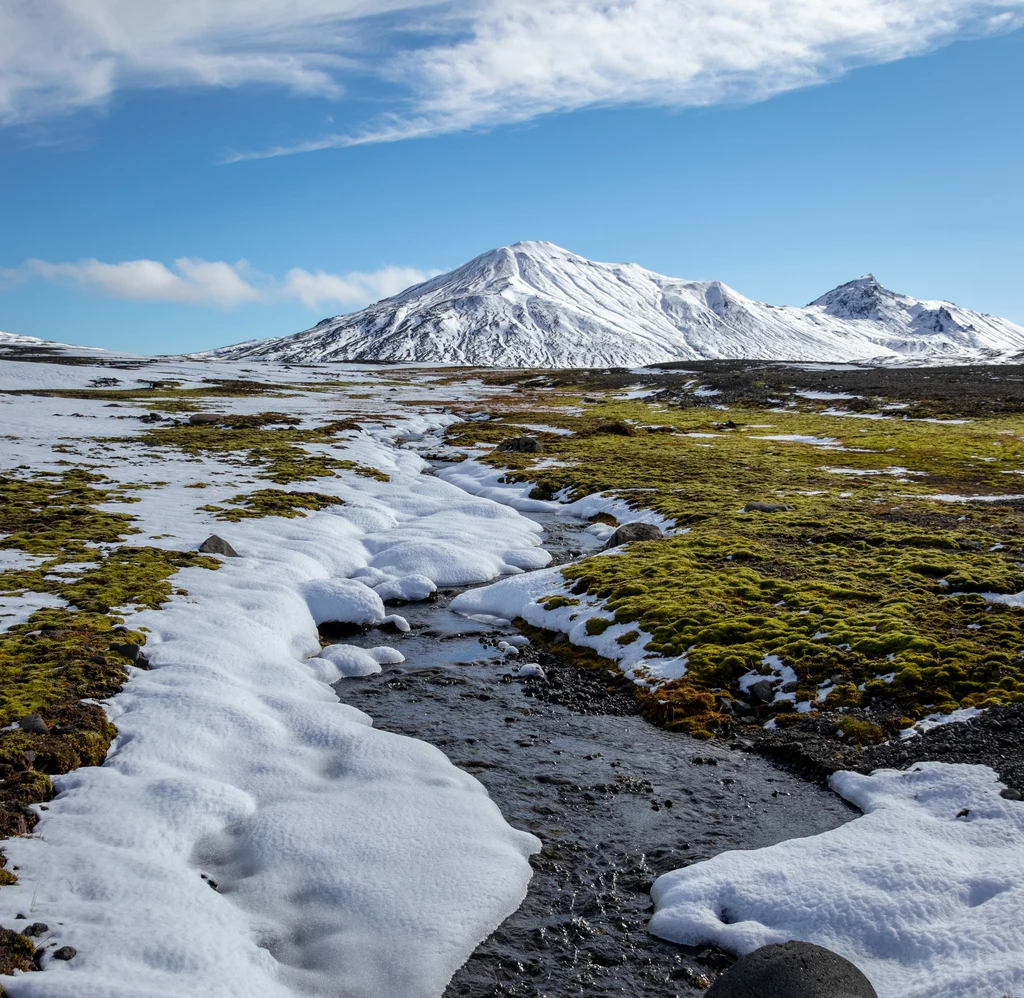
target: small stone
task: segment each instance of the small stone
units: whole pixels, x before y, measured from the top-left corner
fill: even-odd
[[[1008,787],[1001,791],[1000,796],[1005,799],[1015,801],[1021,801],[1024,797],[1020,790]]]
[[[771,702],[774,698],[774,690],[771,681],[766,678],[754,683],[748,688],[748,692],[763,702]]]
[[[794,510],[794,506],[778,503],[770,503],[756,501],[748,502],[740,511],[744,513],[756,512],[767,513],[774,513]]]
[[[497,451],[531,453],[539,453],[543,451],[543,446],[537,437],[533,436],[521,436],[507,439],[498,444]]]
[[[52,954],[53,958],[64,961],[68,961],[74,958],[77,954],[77,950],[70,946],[63,946],[58,949]]]
[[[37,937],[48,931],[48,924],[40,922],[36,922],[27,926],[20,931],[22,935],[30,937]]]
[[[189,424],[194,425],[212,425],[224,421],[225,416],[221,414],[211,413],[196,413],[189,416]]]
[[[33,713],[20,720],[18,723],[20,728],[27,733],[40,734],[44,735],[50,732],[49,727],[41,715],[37,713]]]
[[[792,681],[785,684],[781,687],[781,692],[786,693],[793,693],[797,692],[799,685],[797,681]]]
[[[198,551],[204,553],[218,554],[229,557],[239,557],[237,551],[226,540],[215,534],[209,537],[199,546]]]
[[[707,992],[707,998],[817,998],[877,998],[877,993],[865,975],[850,961],[820,946],[796,941],[782,944],[765,946],[741,958],[719,978]]]
[[[141,646],[135,643],[129,642],[125,643],[113,642],[110,645],[110,650],[119,654],[129,659],[130,661],[135,662],[143,657]]]
[[[630,542],[663,539],[664,536],[660,528],[652,524],[640,522],[631,522],[618,527],[604,545],[605,549],[613,548]]]
[[[599,425],[596,432],[600,433],[617,435],[630,436],[636,435],[636,428],[631,424],[625,421],[616,421],[611,423]]]

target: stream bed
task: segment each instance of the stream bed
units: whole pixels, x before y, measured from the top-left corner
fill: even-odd
[[[388,638],[407,660],[370,677],[341,679],[334,687],[341,700],[370,714],[376,727],[426,740],[446,753],[453,763],[480,779],[510,824],[538,835],[544,847],[532,860],[534,873],[526,900],[476,951],[450,982],[444,998],[557,998],[568,995],[682,998],[701,994],[731,959],[716,950],[680,947],[653,937],[645,928],[654,908],[648,892],[657,875],[731,849],[751,849],[831,829],[859,814],[835,794],[780,768],[765,758],[655,727],[639,716],[629,682],[609,672],[581,670],[531,646],[515,655],[497,644],[517,632],[456,615],[447,605],[461,590],[451,589],[432,601],[401,606],[413,630]],[[559,564],[597,546],[579,522],[539,514],[545,545]],[[525,681],[513,676],[524,661],[538,662],[546,676]],[[370,646],[382,643],[379,631],[342,640]]]

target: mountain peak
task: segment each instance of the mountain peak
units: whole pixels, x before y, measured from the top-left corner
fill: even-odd
[[[487,251],[462,266],[352,314],[337,316],[295,335],[226,348],[215,356],[306,363],[322,361],[387,361],[510,367],[582,368],[615,366],[628,367],[672,361],[739,358],[799,361],[836,361],[942,357],[976,358],[1024,350],[1024,329],[1004,320],[982,316],[943,302],[922,302],[887,291],[870,273],[835,289],[803,309],[767,305],[748,299],[716,281],[688,281],[664,277],[635,264],[593,262],[547,241],[526,240]]]
[[[810,303],[807,308],[817,307],[838,318],[884,320],[890,304],[900,297],[883,287],[873,275],[869,273],[836,288]]]

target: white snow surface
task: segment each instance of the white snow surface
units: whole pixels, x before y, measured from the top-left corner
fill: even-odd
[[[512,509],[423,473],[427,463],[397,442],[438,430],[450,416],[394,411],[394,402],[421,389],[384,394],[376,372],[351,373],[371,390],[365,430],[330,442],[330,452],[387,472],[388,483],[346,473],[310,484],[345,501],[298,519],[265,518],[225,524],[200,507],[255,488],[274,487],[256,468],[164,451],[156,461],[131,442],[103,452],[89,435],[135,436],[143,409],[30,396],[0,396],[0,416],[12,438],[0,443],[1,467],[60,471],[52,444],[64,441],[119,481],[149,485],[130,506],[113,502],[104,508],[131,513],[141,531],[128,541],[191,551],[213,531],[227,538],[242,557],[221,559],[220,570],[185,568],[173,580],[183,591],[161,609],[127,614],[130,626],[150,629],[146,649],[153,671],[134,671],[124,690],[105,705],[119,732],[105,763],[55,778],[59,796],[49,804],[32,836],[2,843],[20,881],[0,891],[0,924],[11,925],[20,912],[51,927],[39,943],[78,949],[72,962],[44,959],[44,971],[1,979],[10,998],[177,998],[184,993],[223,998],[326,996],[343,998],[437,998],[453,972],[524,897],[538,840],[509,826],[480,784],[426,742],[375,730],[368,715],[340,703],[328,682],[401,659],[382,631],[379,648],[320,650],[317,620],[407,623],[384,610],[380,593],[485,581],[547,565],[537,525]],[[0,383],[30,388],[35,372],[47,384],[83,385],[109,368],[0,362]],[[168,364],[141,373],[195,384],[209,376],[245,376],[230,364]],[[297,416],[324,421],[324,395],[295,390],[286,403]],[[19,616],[55,600],[48,594],[23,593]],[[216,401],[245,412],[267,407],[263,398]]]
[[[942,301],[921,301],[884,289],[870,274],[835,289],[804,308],[756,303],[718,281],[692,281],[663,276],[631,263],[596,263],[547,242],[521,242],[485,253],[466,264],[352,314],[325,319],[311,329],[290,336],[238,344],[207,355],[230,359],[250,358],[290,362],[389,360],[508,367],[630,367],[688,359],[749,358],[803,361],[912,361],[984,358],[1003,359],[1024,349],[1024,328],[1006,320],[982,314]]]
[[[658,936],[687,945],[713,944],[743,954],[764,945],[798,939],[822,945],[850,959],[867,975],[881,998],[995,998],[1024,991],[1024,867],[1019,860],[1024,846],[1024,803],[1002,799],[998,779],[989,767],[925,762],[908,771],[880,770],[868,776],[843,771],[832,776],[831,786],[865,813],[831,832],[748,851],[730,851],[659,877],[652,888],[656,909],[649,928]]]

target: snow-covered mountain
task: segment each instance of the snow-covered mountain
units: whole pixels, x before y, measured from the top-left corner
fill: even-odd
[[[414,361],[508,367],[577,367],[636,366],[677,360],[747,358],[810,361],[964,359],[1001,359],[1024,349],[1024,327],[940,301],[921,301],[883,289],[871,275],[846,284],[803,308],[767,305],[748,299],[718,281],[689,281],[662,276],[634,264],[595,263],[547,242],[522,242],[487,252],[455,270],[415,286],[353,314],[326,319],[311,329],[286,337],[243,343],[205,355],[232,359],[251,358],[300,363],[327,361]]]

